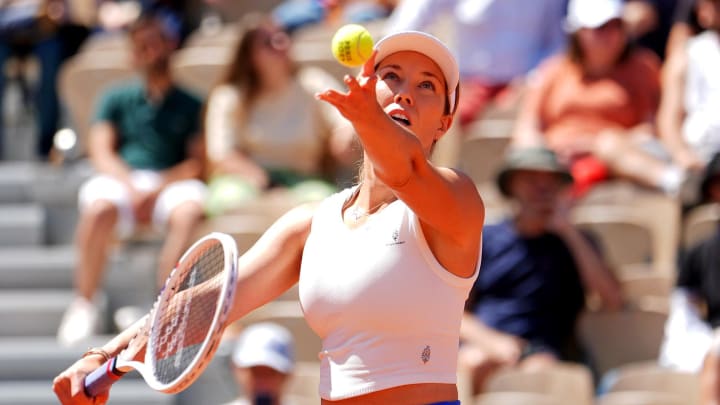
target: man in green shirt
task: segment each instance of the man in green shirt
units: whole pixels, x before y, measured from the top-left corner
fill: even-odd
[[[136,224],[148,224],[166,232],[167,236],[160,257],[158,279],[163,280],[190,242],[194,232],[203,218],[203,206],[206,190],[199,178],[202,171],[202,155],[199,135],[201,102],[193,96],[174,85],[169,68],[169,59],[176,42],[156,17],[140,17],[130,30],[133,60],[142,80],[110,89],[100,101],[94,124],[89,132],[88,153],[97,174],[83,185],[79,193],[80,216],[76,241],[78,260],[75,277],[76,298],[65,313],[58,334],[59,343],[70,345],[81,341],[97,332],[99,314],[94,304],[107,259],[109,246],[115,237],[128,237]]]

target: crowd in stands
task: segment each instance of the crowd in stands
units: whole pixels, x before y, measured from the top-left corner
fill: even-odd
[[[504,220],[484,227],[481,272],[466,304],[461,334],[460,366],[470,377],[472,395],[482,394],[489,379],[501,369],[543,370],[568,361],[594,366],[578,334],[579,319],[592,301],[594,311],[623,311],[630,306],[621,274],[610,262],[602,238],[573,224],[572,210],[603,188],[622,183],[641,193],[653,193],[675,201],[684,216],[700,205],[720,203],[720,0],[401,0],[395,1],[287,0],[221,24],[237,26],[236,37],[225,44],[229,57],[208,95],[196,95],[179,85],[171,69],[173,54],[233,0],[184,0],[100,1],[88,11],[80,13],[74,0],[8,1],[0,8],[0,68],[12,58],[36,57],[41,73],[34,82],[24,82],[35,106],[38,160],[49,160],[63,105],[56,89],[58,73],[88,37],[127,32],[136,79],[102,89],[88,134],[79,134],[95,173],[80,189],[76,245],[78,261],[75,278],[76,298],[64,316],[57,338],[63,345],[78,345],[100,331],[96,302],[112,243],[150,227],[164,236],[158,264],[159,285],[195,236],[204,219],[242,211],[245,204],[271,194],[297,202],[320,199],[347,185],[338,173],[354,165],[361,154],[352,128],[333,108],[314,99],[316,91],[343,87],[339,78],[317,66],[296,62],[291,51],[309,30],[324,32],[329,55],[329,38],[337,27],[347,22],[382,23],[380,34],[403,30],[432,30],[443,17],[451,21],[439,35],[451,44],[460,64],[461,82],[457,125],[466,143],[483,134],[473,133],[473,125],[484,120],[490,105],[511,112],[507,152],[493,183],[509,213]],[[672,370],[702,374],[703,405],[720,400],[720,336],[720,227],[686,250],[677,245],[680,261],[671,272],[672,293],[666,294],[667,327],[657,363]],[[247,328],[234,355],[235,373],[244,395],[261,386],[258,396],[279,396],[293,365],[292,337],[274,325]],[[2,147],[4,125],[0,113],[0,157],[12,159]],[[8,76],[0,69],[0,107]]]

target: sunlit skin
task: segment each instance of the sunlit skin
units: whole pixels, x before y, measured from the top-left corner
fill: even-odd
[[[613,19],[599,27],[595,28],[582,28],[577,32],[577,36],[584,58],[585,68],[590,75],[602,75],[613,69],[625,47],[627,42],[627,38],[621,19]]]

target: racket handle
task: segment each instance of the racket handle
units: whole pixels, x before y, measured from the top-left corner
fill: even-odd
[[[94,397],[109,390],[111,386],[125,374],[115,368],[115,363],[118,358],[112,358],[85,377],[84,383],[86,396]]]

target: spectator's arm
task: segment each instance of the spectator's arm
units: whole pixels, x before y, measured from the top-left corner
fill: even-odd
[[[480,347],[497,360],[505,364],[515,364],[520,358],[526,343],[523,339],[494,329],[486,325],[473,314],[469,312],[464,312],[461,324],[460,334],[461,340],[469,344]]]
[[[574,225],[566,221],[559,222],[554,228],[554,231],[562,238],[569,248],[578,267],[581,279],[586,288],[597,293],[600,297],[605,305],[608,309],[617,310],[623,306],[624,300],[620,286],[612,271],[594,246],[590,242],[587,237],[580,232]]]
[[[546,98],[549,84],[553,79],[554,72],[558,62],[558,58],[553,58],[544,63],[529,75],[525,90],[525,94],[513,129],[512,142],[513,146],[522,147],[533,147],[544,146],[545,142],[543,134],[543,128],[541,118],[541,109],[543,101]]]
[[[107,121],[100,121],[91,126],[88,144],[88,152],[90,160],[96,170],[101,173],[111,176],[126,184],[132,188],[130,181],[130,174],[131,170],[116,151],[117,147],[118,137],[117,132],[113,124]]]
[[[638,38],[655,29],[659,23],[659,16],[656,7],[651,1],[645,0],[630,0],[625,3],[622,17],[629,35],[633,38]]]
[[[703,164],[701,160],[683,138],[682,124],[685,117],[684,92],[686,82],[687,62],[686,53],[681,51],[670,55],[662,71],[662,88],[663,88],[657,121],[659,135],[667,150],[671,153],[673,160],[683,167],[688,168],[701,168]]]
[[[186,159],[162,172],[162,183],[161,188],[171,183],[183,180],[201,178],[203,171],[203,152],[202,137],[196,136],[189,141],[188,147],[188,151]]]

